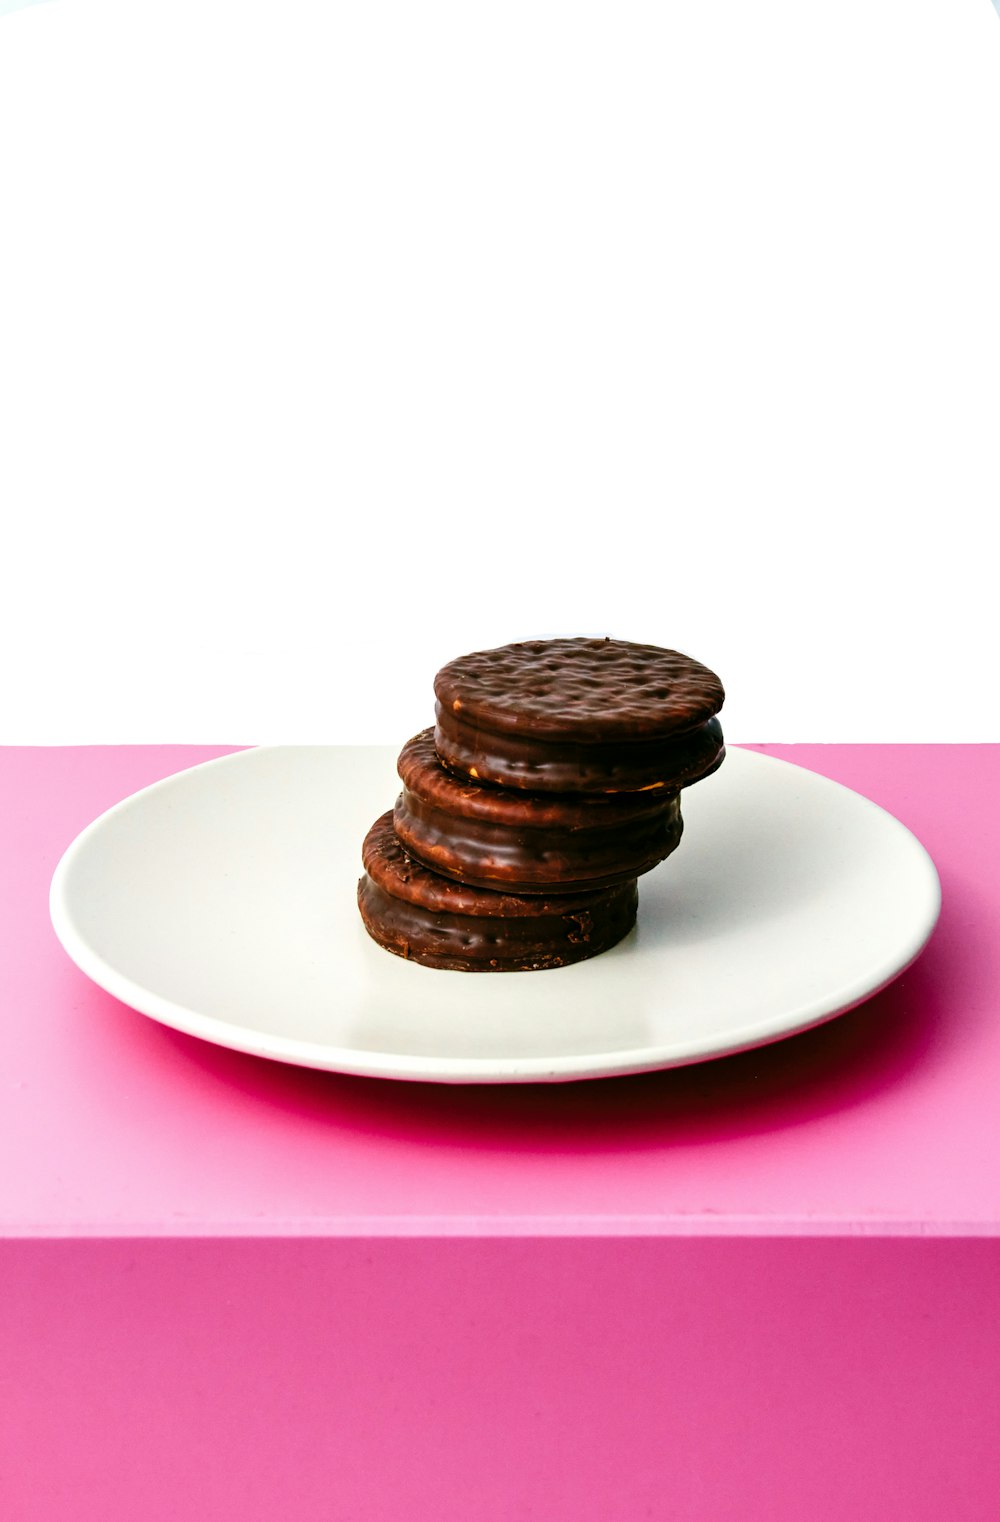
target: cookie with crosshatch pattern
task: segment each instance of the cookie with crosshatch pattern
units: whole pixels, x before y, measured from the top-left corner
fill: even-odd
[[[404,788],[394,808],[394,830],[408,853],[435,871],[465,883],[518,894],[561,893],[605,887],[646,873],[671,853],[679,843],[683,829],[678,793],[660,790],[615,794],[533,794],[476,782],[446,768],[435,753],[431,728],[407,741],[396,765]]]
[[[377,820],[363,842],[362,857],[365,874],[358,883],[358,905],[367,932],[380,946],[396,955],[434,968],[476,972],[544,970],[583,961],[611,948],[631,930],[636,920],[638,897],[635,879],[597,892],[526,897],[478,888],[436,874],[408,856],[394,832],[391,810]]]
[[[724,688],[714,672],[680,651],[608,638],[537,639],[464,655],[446,664],[435,677],[435,748],[445,766],[483,783],[535,792],[609,793],[682,789],[719,767],[725,754],[722,731],[716,715],[724,703]]]

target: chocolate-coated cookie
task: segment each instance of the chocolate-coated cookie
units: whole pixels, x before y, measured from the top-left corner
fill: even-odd
[[[543,795],[479,784],[444,768],[436,753],[431,728],[410,739],[399,756],[398,771],[404,786],[394,810],[394,831],[408,853],[435,871],[472,885],[519,894],[566,893],[599,888],[636,878],[658,864],[677,847],[683,829],[677,793],[654,791],[615,794]]]
[[[443,667],[435,679],[436,708],[435,747],[444,764],[479,781],[531,791],[614,793],[647,790],[677,791],[715,770],[724,757],[722,729],[715,716],[725,700],[722,683],[706,666],[676,651],[611,639],[582,638],[524,642],[462,656]]]
[[[362,856],[365,873],[358,885],[358,905],[368,933],[386,950],[431,967],[467,971],[516,971],[555,968],[592,957],[621,941],[635,923],[638,899],[635,879],[602,891],[577,894],[521,896],[481,889],[440,876],[409,857],[394,833],[391,811],[378,818],[364,841]]]

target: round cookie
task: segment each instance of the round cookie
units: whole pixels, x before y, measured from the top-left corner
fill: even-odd
[[[435,677],[435,747],[444,764],[474,779],[500,786],[534,791],[610,793],[660,789],[673,792],[702,778],[721,765],[724,754],[722,730],[715,716],[725,700],[720,678],[700,663],[676,651],[611,639],[582,638],[523,642],[463,656],[445,665]]]
[[[398,771],[404,786],[393,813],[395,832],[408,854],[438,872],[475,886],[519,894],[584,892],[633,879],[654,867],[678,846],[683,828],[677,793],[658,790],[632,793],[533,796],[520,791],[481,785],[446,769],[437,757],[431,728],[411,739],[399,754]]]
[[[377,820],[364,841],[362,856],[365,873],[358,885],[358,904],[366,930],[380,946],[400,956],[436,968],[479,972],[535,970],[559,967],[597,955],[620,941],[635,924],[638,896],[635,879],[599,892],[526,897],[491,891],[459,883],[432,872],[408,856],[394,834],[391,810]]]

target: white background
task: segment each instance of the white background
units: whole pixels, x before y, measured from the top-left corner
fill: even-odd
[[[1000,23],[988,0],[764,0],[451,3],[58,0],[0,16],[0,633],[3,663],[0,742],[306,741],[399,743],[430,720],[434,670],[469,649],[545,634],[603,633],[679,647],[716,667],[731,693],[723,715],[730,740],[998,740],[995,522],[1000,488]]]

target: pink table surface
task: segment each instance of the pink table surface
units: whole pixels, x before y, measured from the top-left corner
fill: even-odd
[[[0,1512],[14,1519],[352,1519],[683,1519],[986,1518],[1000,1511],[1000,1127],[999,746],[758,746],[858,789],[900,817],[928,847],[942,877],[942,919],[924,956],[886,992],[826,1026],[752,1053],[659,1074],[567,1085],[486,1089],[402,1084],[309,1072],[214,1048],[140,1017],[88,983],[59,948],[47,920],[48,879],[64,847],[92,817],[128,793],[227,747],[13,749],[0,754],[0,991]]]
[[[89,983],[61,952],[48,922],[48,881],[63,848],[91,818],[127,793],[224,750],[218,747],[9,750],[2,756],[3,818],[0,1067],[0,1149],[23,1162],[0,1186],[0,1230],[11,1235],[429,1232],[836,1232],[995,1233],[1000,1229],[1000,1130],[997,1119],[1000,1060],[1000,807],[1000,747],[829,746],[761,747],[855,787],[896,814],[926,844],[940,871],[944,903],[939,925],[923,957],[893,986],[852,1013],[794,1039],[732,1058],[664,1073],[568,1085],[485,1089],[403,1084],[311,1072],[215,1048],[137,1015]]]

